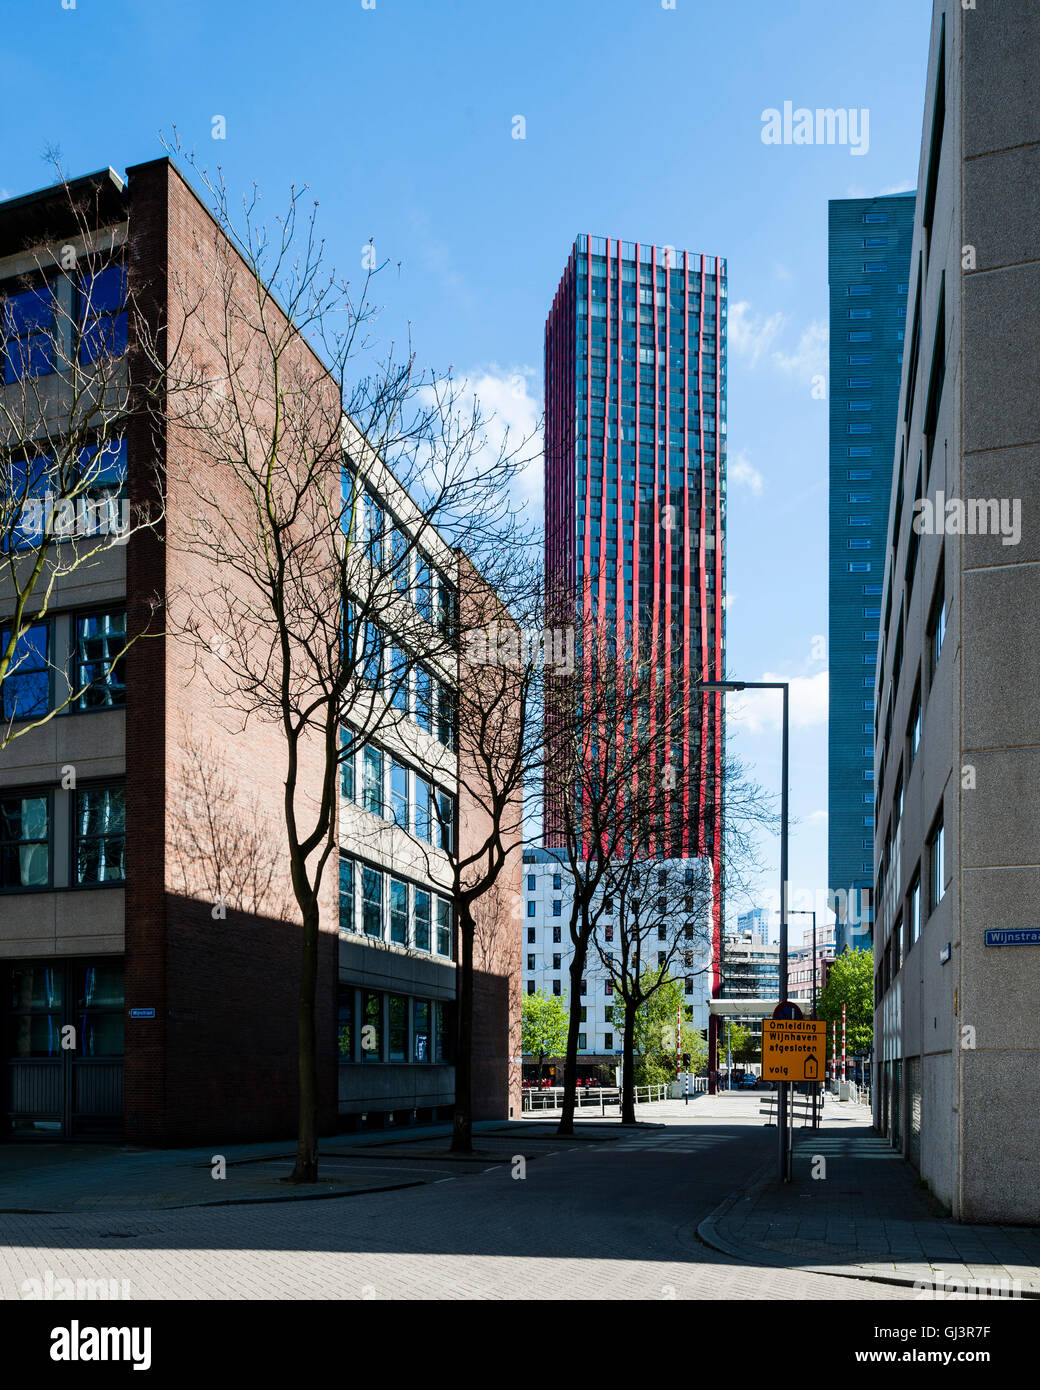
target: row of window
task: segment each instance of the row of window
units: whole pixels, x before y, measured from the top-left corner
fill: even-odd
[[[417,1064],[452,1064],[454,1056],[455,1007],[453,1003],[367,989],[340,983],[338,994],[337,1042],[339,1063],[346,1064],[396,1063]]]
[[[944,896],[946,861],[943,810],[941,805],[926,842],[924,860],[926,891],[922,904],[922,864],[916,866],[901,910],[897,915],[875,975],[875,1003],[879,1003],[902,967],[904,960],[920,937],[923,923],[935,911]],[[891,866],[883,863],[879,886],[879,894],[885,890],[884,873]]]
[[[54,794],[52,790],[0,794],[0,891],[9,892],[120,883],[125,881],[125,792],[122,783],[84,785],[71,792],[71,867],[69,884],[54,885],[53,876],[54,846]]]
[[[430,780],[376,746],[369,745],[359,752],[341,752],[340,787],[344,799],[399,827],[416,838],[450,854],[454,845],[455,795],[438,787]],[[344,746],[348,737],[344,732],[341,736]]]
[[[393,522],[380,502],[366,490],[363,494],[363,504],[366,548],[371,563],[379,569],[388,571],[398,592],[408,594],[420,615],[448,637],[454,632],[457,618],[455,590],[449,579],[409,540],[404,531]]]
[[[352,933],[450,959],[452,955],[453,931],[453,911],[450,899],[395,876],[388,872],[341,853],[339,871],[340,928],[342,934]]]
[[[52,276],[36,287],[20,290],[10,281],[0,293],[0,333],[5,384],[47,375],[62,368],[91,365],[104,358],[120,356],[126,351],[128,330],[126,272],[122,266],[111,266],[92,274]],[[65,326],[73,327],[75,341],[65,342]]]
[[[30,625],[16,643],[12,662],[0,690],[4,722],[43,716],[72,689],[83,693],[68,707],[75,712],[123,707],[126,697],[124,660],[120,655],[126,644],[126,614],[122,609],[115,609],[55,616]],[[5,650],[10,638],[10,628],[0,628],[0,651]],[[66,670],[68,687],[63,678],[56,683],[60,668]],[[62,643],[61,667],[56,643]]]
[[[411,662],[400,648],[386,641],[374,623],[366,625],[361,665],[363,678],[368,685],[382,691],[389,705],[435,737],[444,747],[453,748],[455,739],[455,704],[451,690],[441,682],[425,667]]]

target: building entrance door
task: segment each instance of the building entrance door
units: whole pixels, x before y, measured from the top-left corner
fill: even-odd
[[[123,1040],[124,1006],[123,959],[57,961],[53,959],[11,963],[2,967],[4,1113],[6,1137],[111,1138],[121,1134],[123,1117]]]

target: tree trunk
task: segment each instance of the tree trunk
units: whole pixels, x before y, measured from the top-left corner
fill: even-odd
[[[621,1123],[635,1125],[636,1121],[634,1105],[634,1024],[636,1008],[626,1000],[625,1007],[625,1023],[623,1047],[622,1096],[621,1115]]]
[[[455,1100],[451,1151],[457,1153],[472,1153],[472,1072],[473,1050],[473,1002],[474,922],[467,911],[459,913],[459,934],[461,953],[457,984],[457,1040],[455,1062]]]
[[[317,1181],[318,1171],[317,1127],[318,1089],[316,1031],[316,992],[319,928],[319,909],[316,897],[311,897],[303,907],[300,983],[298,1001],[298,1071],[299,1093],[298,1133],[295,1166],[288,1180],[295,1183],[313,1183]]]
[[[571,985],[567,1043],[564,1064],[564,1090],[560,1123],[557,1132],[560,1137],[573,1136],[576,1101],[578,1034],[580,1029],[580,988],[586,961],[586,947],[576,947],[570,970]]]

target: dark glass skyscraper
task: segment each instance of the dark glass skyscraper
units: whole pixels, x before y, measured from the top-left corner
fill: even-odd
[[[722,678],[724,672],[726,357],[727,280],[724,260],[674,249],[581,235],[574,245],[547,321],[545,337],[545,498],[546,574],[554,608],[609,627],[619,649],[648,656],[667,709],[692,680]],[[710,858],[714,872],[716,966],[720,906],[722,697],[715,694],[684,700],[680,738],[669,755],[682,812],[671,815],[653,852],[661,856]],[[558,843],[558,821],[547,797],[546,843]]]
[[[915,196],[910,193],[877,198],[832,200],[829,204],[830,380],[828,874],[830,890],[837,895],[836,950],[870,944],[874,817],[874,681],[902,360]]]

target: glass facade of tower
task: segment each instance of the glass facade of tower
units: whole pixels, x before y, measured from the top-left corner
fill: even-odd
[[[574,245],[547,321],[545,337],[545,518],[546,572],[553,609],[608,625],[620,651],[651,643],[652,665],[669,708],[670,685],[683,691],[691,680],[723,678],[724,660],[727,265],[717,257],[581,234]],[[667,823],[656,855],[712,859],[715,884],[720,884],[721,820],[722,696],[717,694],[685,700],[680,740],[669,757],[681,791],[682,812]],[[546,806],[546,843],[558,843],[550,798]]]
[[[836,949],[871,945],[874,812],[874,683],[908,288],[915,197],[913,193],[874,198],[833,200],[829,203],[828,271],[830,310],[828,876],[830,889],[836,896]]]

